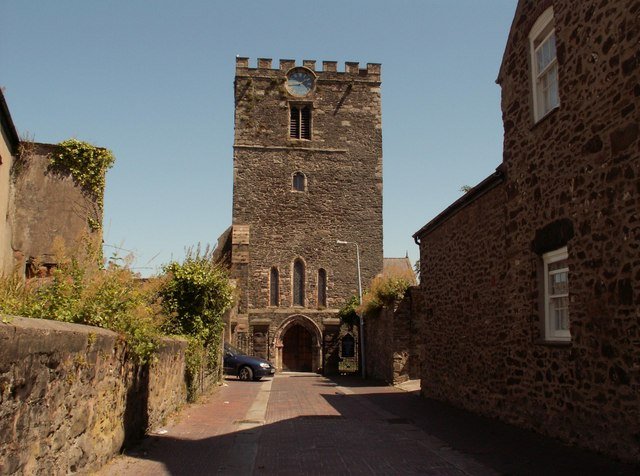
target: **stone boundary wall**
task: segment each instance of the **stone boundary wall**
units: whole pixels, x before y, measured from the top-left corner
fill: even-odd
[[[123,446],[141,437],[146,430],[161,425],[167,416],[186,402],[186,388],[184,376],[186,341],[178,339],[165,339],[154,363],[146,366],[133,365],[128,355],[123,341],[116,333],[100,328],[45,320],[11,317],[8,323],[0,323],[0,474],[62,474],[95,470],[121,451]]]
[[[391,307],[384,306],[376,316],[365,316],[364,325],[365,331],[366,373],[369,378],[379,379],[391,384],[397,384],[420,377],[420,364],[422,349],[421,333],[419,329],[422,315],[416,308],[419,304],[419,298],[418,287],[411,287],[406,293],[404,298]]]

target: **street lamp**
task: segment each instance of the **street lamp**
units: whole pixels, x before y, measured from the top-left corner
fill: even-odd
[[[357,242],[353,242],[338,240],[335,242],[338,244],[354,244],[356,248],[357,269],[358,283],[359,300],[359,304],[362,305],[362,284],[361,280],[360,257],[359,246]],[[363,317],[361,313],[357,313],[359,318],[360,336],[360,341],[361,357],[362,365],[361,374],[362,378],[365,378],[365,351],[364,326]]]

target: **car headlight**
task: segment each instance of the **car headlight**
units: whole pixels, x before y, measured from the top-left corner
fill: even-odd
[[[271,366],[267,363],[260,363],[260,367],[264,368],[268,368]]]

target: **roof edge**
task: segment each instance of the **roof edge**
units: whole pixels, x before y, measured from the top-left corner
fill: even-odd
[[[450,205],[434,218],[412,235],[416,244],[419,244],[419,239],[424,235],[433,231],[446,221],[464,208],[477,200],[497,186],[503,183],[505,179],[505,175],[502,164],[495,169],[495,172],[483,180]]]
[[[3,131],[5,131],[8,139],[11,154],[15,156],[18,153],[20,140],[16,129],[10,114],[10,112],[3,93],[0,88],[0,121]]]

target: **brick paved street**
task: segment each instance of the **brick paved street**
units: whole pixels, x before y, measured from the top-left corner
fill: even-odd
[[[140,447],[115,460],[101,471],[101,475],[273,474],[431,474],[435,475],[536,474],[578,474],[583,475],[638,474],[638,470],[592,454],[565,447],[557,442],[449,407],[440,403],[421,399],[415,394],[395,388],[347,378],[329,379],[314,374],[293,373],[279,375],[273,379],[250,383],[227,379],[227,384],[205,401],[182,412],[174,423],[166,426],[167,433],[149,436]]]

